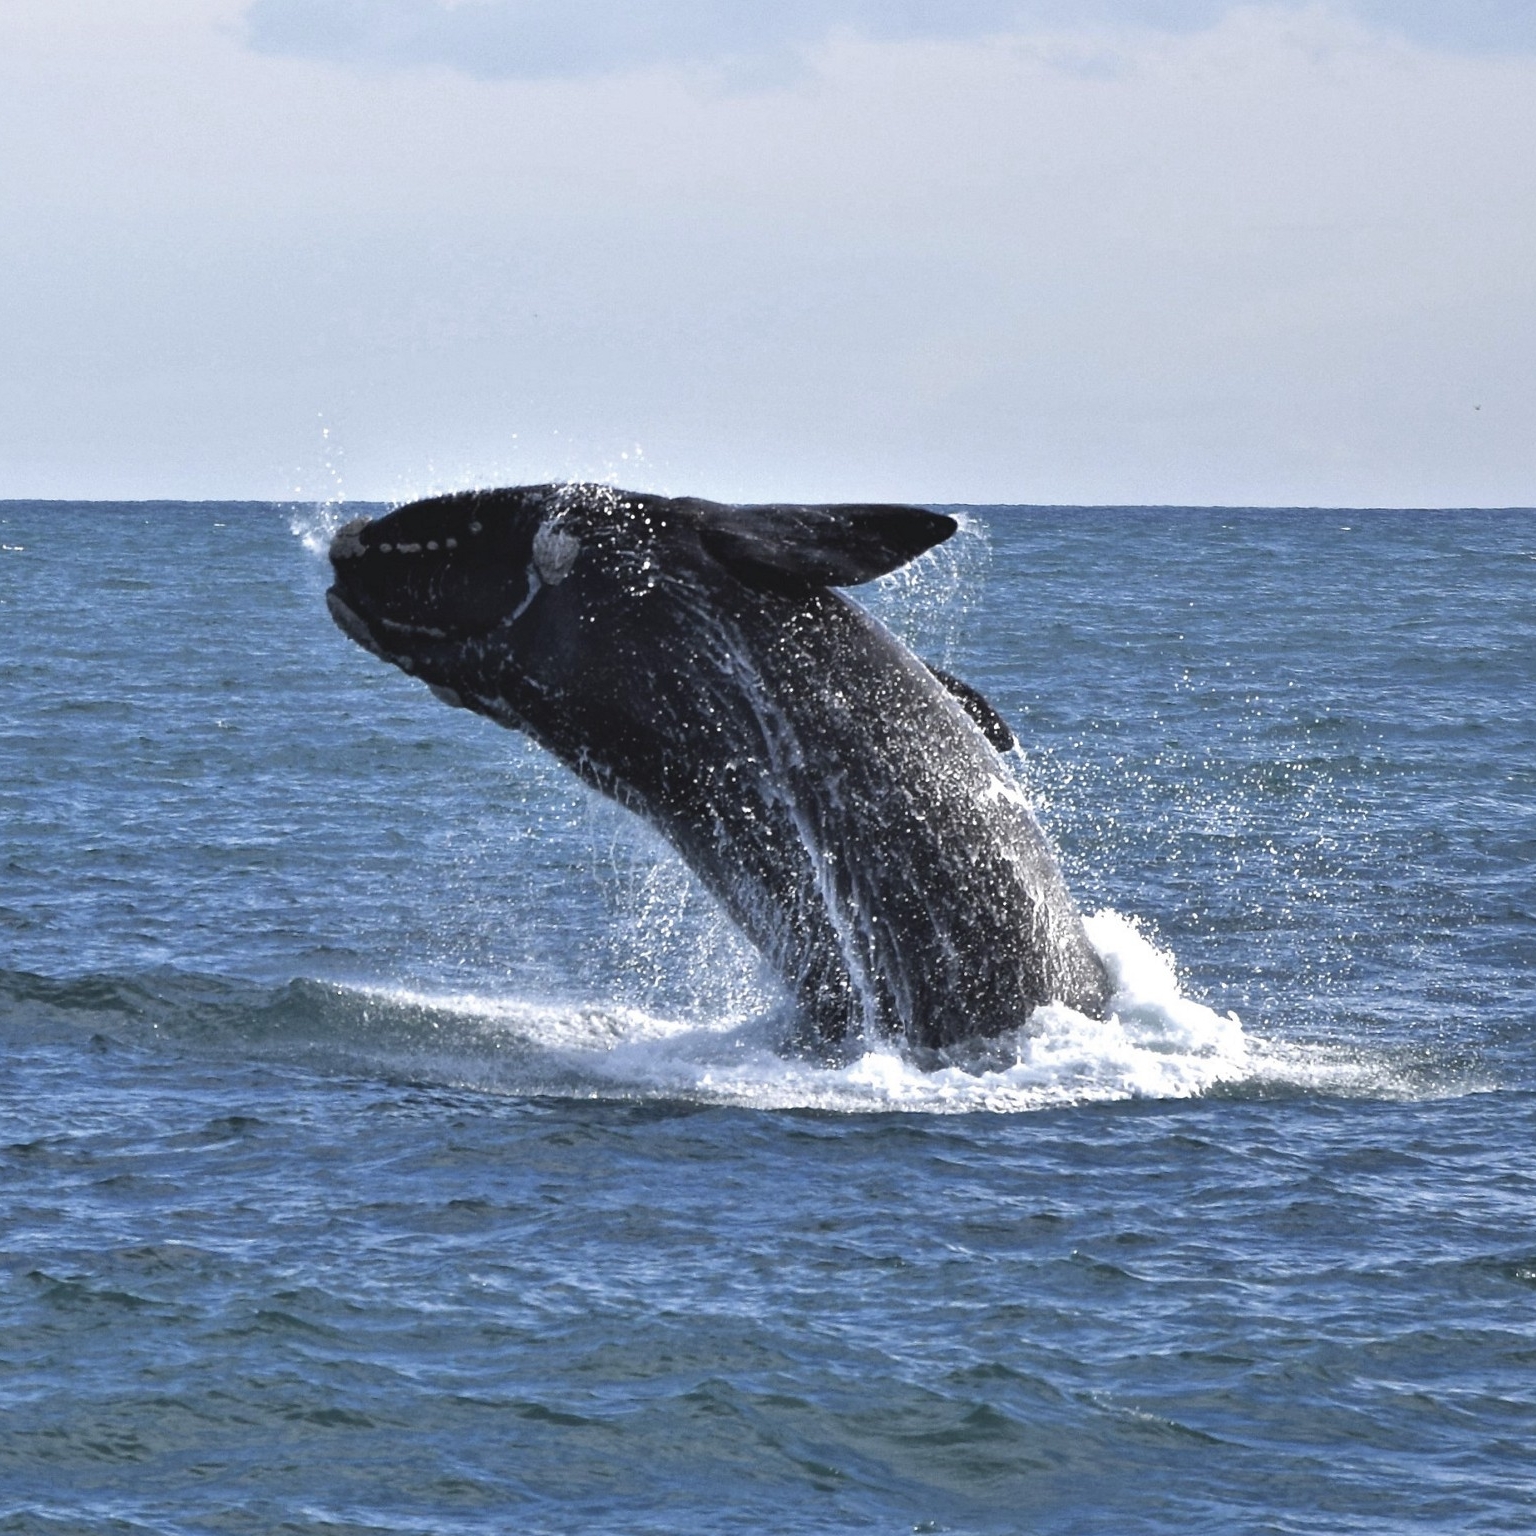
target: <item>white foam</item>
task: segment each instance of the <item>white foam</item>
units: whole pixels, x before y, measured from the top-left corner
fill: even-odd
[[[776,1048],[779,1019],[767,1014],[718,1018],[703,1024],[626,1007],[540,1003],[468,993],[377,992],[370,995],[415,1017],[395,1041],[418,1071],[457,1083],[504,1092],[554,1093],[599,1098],[678,1099],[764,1109],[811,1108],[836,1112],[1015,1113],[1093,1102],[1190,1099],[1215,1090],[1304,1090],[1398,1096],[1408,1089],[1386,1066],[1322,1047],[1276,1046],[1250,1037],[1235,1013],[1221,1014],[1183,994],[1171,956],[1156,946],[1133,920],[1107,910],[1088,919],[1088,932],[1109,970],[1115,990],[1107,1019],[1098,1021],[1059,1004],[1037,1009],[1022,1029],[928,1069],[895,1046],[874,1048],[842,1064],[788,1058]],[[377,1042],[383,1054],[393,1055],[387,1017]]]

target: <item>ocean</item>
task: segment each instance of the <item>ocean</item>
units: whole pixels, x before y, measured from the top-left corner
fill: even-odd
[[[889,1044],[820,1064],[774,1050],[783,1004],[754,956],[662,843],[518,736],[439,702],[344,639],[324,610],[326,535],[350,507],[0,502],[0,1533],[1003,1532],[1531,1532],[1536,1517],[1536,512],[973,507],[950,543],[858,595],[923,655],[982,689],[1020,737],[1015,762],[1119,989],[1107,1024],[1048,1008],[999,1049],[925,1073]]]

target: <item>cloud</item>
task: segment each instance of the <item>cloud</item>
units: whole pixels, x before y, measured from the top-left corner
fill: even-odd
[[[669,64],[712,64],[751,68],[784,63],[839,29],[879,40],[973,37],[1004,33],[1114,27],[1190,33],[1213,25],[1238,6],[1235,0],[774,0],[657,0],[642,7],[629,0],[253,0],[244,14],[248,41],[257,52],[384,67],[444,66],[481,78],[565,77]],[[1329,8],[1370,25],[1438,48],[1519,52],[1536,48],[1536,6],[1524,0],[1334,0]]]
[[[395,66],[444,65],[478,77],[542,78],[605,72],[663,64],[738,64],[790,58],[839,29],[876,39],[971,37],[1036,28],[1058,29],[1110,24],[1189,31],[1212,24],[1231,7],[1231,0],[850,0],[671,0],[639,7],[624,0],[254,0],[245,13],[248,39],[257,52],[315,57],[344,63]]]
[[[1362,20],[1385,31],[1396,32],[1418,42],[1455,51],[1528,52],[1536,49],[1536,7],[1527,0],[1355,0],[1344,7]]]
[[[400,496],[453,485],[594,476],[725,498],[1407,505],[1529,504],[1536,481],[1536,272],[1536,58],[1410,46],[1332,5],[1239,5],[1204,26],[1192,10],[1126,31],[893,45],[844,32],[813,51],[814,85],[787,91],[699,89],[691,68],[632,68],[616,43],[602,69],[567,50],[563,78],[484,85],[461,69],[393,67],[376,39],[309,34],[309,52],[360,63],[295,65],[251,52],[236,28],[249,0],[6,0],[0,7],[0,333],[0,480],[12,495],[331,495],[336,443],[345,447],[348,495]],[[797,32],[751,18],[711,35],[715,59],[822,35],[833,9],[797,10]],[[954,12],[882,11],[886,28],[996,17],[953,0]],[[394,57],[420,56],[406,26]],[[668,45],[698,59],[696,33]]]

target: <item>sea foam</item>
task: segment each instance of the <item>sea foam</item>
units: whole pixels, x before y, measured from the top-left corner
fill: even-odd
[[[783,1014],[770,1011],[703,1021],[670,1017],[635,1008],[549,1003],[472,993],[436,994],[403,990],[371,990],[373,1043],[395,1068],[458,1085],[500,1092],[622,1099],[670,1099],[764,1109],[814,1109],[834,1112],[1013,1113],[1094,1102],[1189,1099],[1213,1092],[1317,1091],[1397,1097],[1407,1090],[1387,1065],[1314,1047],[1276,1046],[1250,1036],[1236,1014],[1218,1012],[1184,993],[1173,958],[1133,919],[1104,910],[1086,920],[1090,937],[1107,965],[1115,990],[1106,1019],[1096,1020],[1058,1003],[1038,1008],[1016,1032],[940,1055],[919,1058],[897,1043],[876,1044],[842,1060],[825,1061],[783,1053]]]

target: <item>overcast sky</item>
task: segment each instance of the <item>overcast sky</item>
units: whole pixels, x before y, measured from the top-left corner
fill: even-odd
[[[737,499],[1452,505],[1536,504],[1536,6],[1529,0],[1340,0],[1327,4],[1230,5],[1223,0],[651,0],[0,0],[0,496],[402,497],[453,486],[576,476]]]

